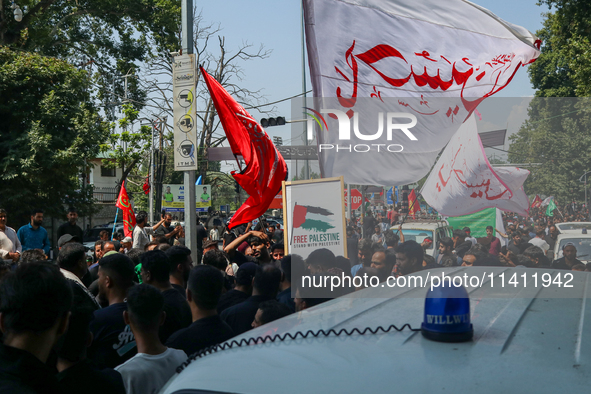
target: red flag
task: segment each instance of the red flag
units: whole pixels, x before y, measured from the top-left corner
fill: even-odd
[[[539,195],[536,195],[536,196],[533,201],[531,205],[532,208],[537,208],[541,207],[542,201]]]
[[[133,237],[133,229],[136,224],[135,214],[129,200],[124,183],[121,187],[120,193],[117,201],[116,206],[121,209],[123,213],[124,233],[126,237]]]
[[[419,211],[420,209],[420,205],[417,199],[414,189],[413,189],[408,196],[409,212],[409,214],[413,216],[414,218],[415,213]]]
[[[258,218],[269,208],[275,196],[281,188],[282,182],[287,179],[287,165],[264,130],[252,116],[239,104],[232,98],[224,88],[201,67],[200,67],[221,123],[224,129],[234,156],[242,155],[246,165],[245,169],[239,173],[231,172],[232,176],[250,196],[242,206],[234,214],[228,225],[230,229]]]

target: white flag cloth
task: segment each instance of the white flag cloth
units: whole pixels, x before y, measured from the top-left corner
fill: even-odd
[[[363,100],[370,100],[378,113],[409,113],[415,115],[417,123],[409,129],[416,140],[401,131],[376,133],[377,121],[365,127],[365,120],[376,115],[364,116],[359,123],[362,136],[352,133],[350,139],[343,141],[340,134],[332,132],[341,126],[334,115],[326,116],[325,127],[317,127],[316,132],[321,170],[324,177],[343,175],[346,183],[387,185],[412,183],[426,175],[440,152],[461,124],[476,108],[481,101],[504,88],[519,68],[534,61],[539,55],[540,40],[522,27],[505,22],[484,8],[464,0],[304,0],[307,48],[317,116],[323,109],[332,108],[337,99],[343,113],[349,117],[352,131],[355,123],[354,115],[372,106]],[[385,149],[390,143],[404,147],[400,152],[389,151]],[[395,119],[400,123],[413,123],[408,120]],[[326,105],[326,98],[335,98]],[[363,143],[371,148],[369,153]],[[359,151],[353,151],[358,144]]]
[[[529,208],[529,200],[522,187],[530,171],[513,167],[494,168],[489,163],[478,135],[475,117],[471,115],[460,127],[452,138],[434,167],[423,187],[422,194],[427,203],[443,215],[450,216],[458,216],[473,213],[486,208],[495,207],[505,211],[515,212],[523,216],[527,215]]]
[[[548,197],[542,201],[540,206],[543,207],[549,205],[550,202],[553,198],[553,196],[549,196],[551,197]]]

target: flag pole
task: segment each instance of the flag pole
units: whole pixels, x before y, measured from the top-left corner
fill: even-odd
[[[292,213],[291,228],[291,234],[290,241],[289,245],[291,246],[293,242],[293,233],[294,229],[293,224],[294,220],[293,219],[293,215]],[[294,207],[297,206],[297,202],[295,202],[294,205]]]
[[[114,223],[112,233],[111,241],[115,240],[114,239],[115,230],[117,221],[119,208],[117,206],[117,209]]]

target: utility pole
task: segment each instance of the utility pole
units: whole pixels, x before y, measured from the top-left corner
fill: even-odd
[[[185,228],[185,244],[191,251],[191,257],[194,264],[198,263],[198,259],[196,225],[196,197],[195,192],[196,174],[195,170],[184,171],[184,192]],[[193,54],[193,0],[182,0],[182,21],[182,50],[184,54]]]
[[[304,16],[303,1],[301,4],[301,31],[302,53],[302,90],[304,101],[304,106],[308,105],[307,104],[306,88],[305,57],[305,34],[304,27],[305,21]],[[307,122],[304,122],[304,144],[307,148],[308,144]],[[309,162],[307,158],[305,161],[305,179],[310,179],[309,168]],[[304,110],[303,115],[303,119],[306,119],[306,115]]]

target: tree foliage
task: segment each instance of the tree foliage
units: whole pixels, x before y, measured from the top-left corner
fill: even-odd
[[[87,73],[78,70],[67,62],[34,54],[13,51],[0,47],[0,178],[3,187],[2,205],[13,216],[28,218],[27,212],[32,208],[41,207],[51,214],[61,214],[64,210],[64,204],[74,204],[83,212],[92,205],[92,188],[81,190],[80,176],[86,160],[95,157],[100,145],[108,136],[108,128],[100,119],[88,93],[89,79]]]
[[[570,202],[572,198],[580,201],[584,199],[583,184],[578,180],[585,171],[591,170],[591,141],[589,112],[591,108],[590,102],[586,97],[591,95],[591,48],[590,44],[591,30],[591,10],[587,1],[577,0],[541,0],[540,5],[552,6],[552,12],[546,13],[543,28],[536,33],[542,40],[541,55],[528,69],[532,84],[536,90],[535,97],[528,108],[529,118],[516,134],[511,137],[509,160],[514,163],[535,163],[530,169],[531,173],[524,186],[528,194],[554,195],[562,203]]]

